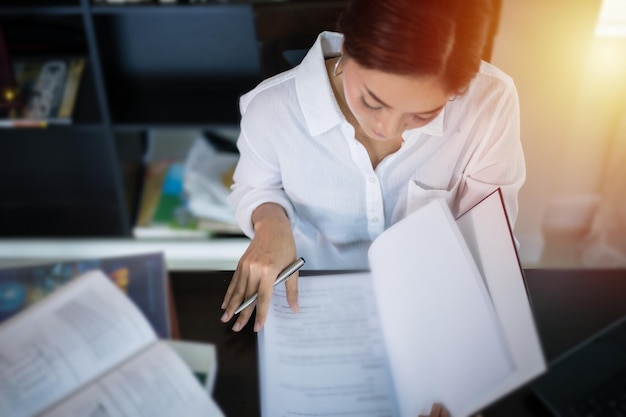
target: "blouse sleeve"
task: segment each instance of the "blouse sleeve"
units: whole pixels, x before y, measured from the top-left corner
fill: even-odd
[[[268,134],[269,127],[276,124],[267,121],[259,111],[242,112],[241,132],[237,144],[240,156],[233,178],[234,182],[228,200],[235,210],[236,219],[243,232],[249,237],[254,237],[254,231],[252,221],[252,213],[256,208],[265,203],[275,203],[283,207],[289,219],[293,224],[295,217],[293,206],[283,189],[281,172],[277,157]]]
[[[512,229],[516,221],[519,209],[518,202],[518,193],[525,181],[526,175],[525,161],[520,138],[520,116],[518,95],[512,80],[503,93],[491,96],[483,109],[483,115],[480,127],[476,130],[481,136],[478,146],[469,162],[464,175],[465,179],[460,193],[458,213],[464,213],[485,196],[497,189],[501,189],[509,221]]]

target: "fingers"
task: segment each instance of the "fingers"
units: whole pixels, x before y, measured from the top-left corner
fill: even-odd
[[[225,323],[231,320],[235,314],[235,312],[241,305],[244,301],[256,293],[259,280],[254,278],[255,274],[250,273],[246,268],[243,268],[238,265],[225,295],[222,307],[225,311],[220,320]],[[236,321],[233,325],[232,330],[238,332],[246,325],[254,310],[255,302],[239,313]]]
[[[255,322],[254,327],[254,331],[257,332],[261,330],[265,323],[270,304],[270,300],[273,293],[273,289],[274,285],[273,282],[265,281],[260,285],[257,301]],[[297,303],[298,297],[297,281],[298,275],[296,271],[285,283],[286,287],[287,299],[289,305],[294,312],[298,312],[298,305]]]
[[[446,415],[443,413],[447,411],[442,407],[442,405],[441,404],[435,403],[432,408],[431,410],[430,417],[443,417]]]
[[[292,311],[296,313],[299,312],[298,299],[298,278],[299,276],[297,271],[285,282],[286,289],[286,293],[287,301]]]
[[[238,267],[233,275],[222,304],[222,307],[225,311],[221,318],[222,322],[226,323],[233,317],[234,313],[244,300],[244,298],[249,290],[248,276],[242,272],[241,268]]]
[[[429,417],[450,417],[450,413],[449,412],[442,404],[438,403],[434,403],[428,416]],[[421,415],[418,416],[421,417],[425,417],[427,416]]]
[[[242,302],[257,292],[257,299],[254,303],[242,310],[233,325],[232,330],[236,332],[240,331],[247,324],[256,306],[256,314],[254,327],[254,331],[257,332],[261,330],[265,322],[269,309],[269,305],[274,289],[274,279],[270,279],[274,274],[265,269],[262,277],[258,279],[251,279],[252,274],[248,273],[238,268],[235,272],[226,292],[222,305],[222,309],[225,310],[220,320],[225,323],[231,320]],[[292,311],[298,312],[298,274],[296,271],[285,283],[288,303]]]
[[[253,303],[240,312],[235,322],[232,327],[232,331],[239,332],[247,324],[254,310],[256,303]]]
[[[230,282],[224,297],[221,307],[222,310],[225,310],[228,306],[229,305],[231,300],[238,280],[240,275],[240,273],[239,269],[236,269]]]
[[[225,323],[229,321],[235,316],[235,312],[245,300],[254,295],[258,290],[258,296],[256,302],[247,307],[239,313],[237,319],[233,325],[232,330],[236,332],[240,331],[246,325],[253,313],[256,305],[257,310],[255,324],[255,331],[261,330],[269,307],[269,303],[273,290],[273,284],[278,274],[275,267],[271,266],[257,265],[240,262],[227,289],[222,305],[224,312],[220,320]]]
[[[428,417],[450,417],[450,415],[447,409],[442,405],[438,403],[434,403],[431,409],[430,413]],[[418,417],[426,417],[422,415],[421,415]]]
[[[274,283],[268,281],[262,282],[259,291],[257,300],[255,324],[254,325],[254,331],[257,332],[261,330],[264,325],[270,306],[270,300],[274,290]],[[285,282],[286,290],[286,295],[288,303],[292,311],[297,313],[299,311],[298,302],[298,289],[297,285],[298,277],[298,273],[296,272]]]
[[[269,310],[270,300],[273,293],[274,284],[274,280],[262,280],[259,287],[258,291],[258,295],[256,309],[256,315],[254,327],[254,331],[257,332],[261,330],[265,322],[268,311]]]

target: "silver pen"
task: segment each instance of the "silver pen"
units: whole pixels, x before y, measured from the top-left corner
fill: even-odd
[[[274,283],[274,287],[281,283],[285,281],[297,271],[305,264],[305,260],[301,257],[288,266],[279,274]],[[258,297],[258,293],[255,294],[243,302],[239,308],[233,313],[238,314],[244,309],[253,303]]]

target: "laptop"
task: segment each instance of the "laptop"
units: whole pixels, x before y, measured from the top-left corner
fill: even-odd
[[[550,366],[548,372],[534,381],[531,385],[534,392],[555,416],[571,417],[626,416],[626,315],[559,357]]]

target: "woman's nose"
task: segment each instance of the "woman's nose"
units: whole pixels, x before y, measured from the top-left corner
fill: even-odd
[[[391,138],[395,137],[399,135],[403,132],[406,122],[403,117],[390,114],[380,115],[376,122],[376,128],[377,132],[386,138]]]

